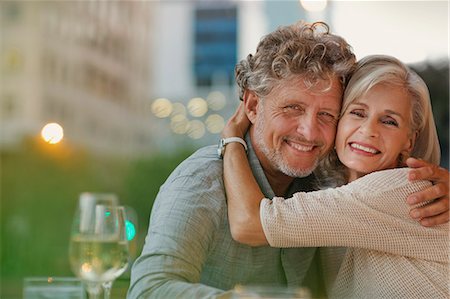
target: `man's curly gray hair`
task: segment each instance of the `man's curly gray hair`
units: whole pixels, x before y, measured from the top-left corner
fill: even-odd
[[[329,32],[329,28],[326,23],[320,22],[310,24],[300,21],[292,25],[280,27],[273,32],[265,36],[260,42],[254,55],[250,54],[235,66],[235,78],[240,89],[239,96],[242,101],[245,90],[249,89],[255,92],[258,96],[262,97],[270,93],[277,81],[288,77],[293,74],[303,76],[305,85],[309,87],[313,87],[317,80],[327,80],[337,77],[344,86],[356,60],[351,48],[344,39]]]

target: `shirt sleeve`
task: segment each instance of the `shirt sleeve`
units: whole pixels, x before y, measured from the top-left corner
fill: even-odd
[[[260,211],[261,219],[264,231],[270,245],[274,247],[336,246],[354,247],[368,249],[416,258],[441,262],[448,262],[448,224],[430,228],[423,227],[409,216],[410,207],[406,202],[406,197],[410,194],[421,190],[431,184],[425,181],[417,182],[409,182],[407,178],[407,169],[399,169],[382,171],[368,175],[343,187],[306,193],[297,193],[290,199],[276,198],[272,200],[262,199]]]
[[[153,208],[148,232],[142,254],[135,262],[132,269],[130,286],[127,298],[212,298],[225,292],[221,290],[200,283],[200,279],[202,268],[213,240],[213,233],[218,230],[221,214],[226,215],[226,213],[219,211],[220,207],[213,203],[221,200],[226,201],[216,192],[221,181],[198,171],[193,173],[178,174],[162,187],[158,195]]]

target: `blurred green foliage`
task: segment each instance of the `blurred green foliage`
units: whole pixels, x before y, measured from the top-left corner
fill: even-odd
[[[138,236],[133,245],[134,255],[139,254],[147,230],[149,213],[160,186],[175,167],[193,151],[185,150],[171,154],[156,154],[147,159],[133,161],[92,156],[81,150],[76,150],[64,144],[50,145],[37,140],[26,140],[18,149],[0,151],[1,165],[1,204],[0,208],[1,253],[0,257],[1,273],[1,281],[0,298],[21,298],[23,277],[34,276],[73,276],[68,261],[68,247],[72,218],[80,193],[85,191],[96,192],[112,192],[118,195],[121,203],[137,211],[138,219]]]

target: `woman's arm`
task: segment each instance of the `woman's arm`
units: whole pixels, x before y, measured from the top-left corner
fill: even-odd
[[[409,182],[407,178],[408,169],[396,169],[372,173],[343,187],[306,193],[300,192],[288,199],[278,198],[271,200],[264,199],[261,204],[261,216],[264,232],[270,245],[276,247],[335,246],[340,246],[361,248],[416,258],[441,262],[448,262],[448,224],[433,228],[425,228],[408,216],[410,208],[405,201],[408,195],[428,187],[430,183],[425,181],[415,182]]]
[[[224,180],[227,198],[229,223],[231,232],[233,239],[241,243],[253,246],[259,246],[268,244],[263,231],[260,218],[260,203],[264,196],[257,183],[250,168],[246,154],[242,145],[238,143],[229,143],[226,148],[226,152],[224,156]]]
[[[255,246],[264,245],[268,244],[262,228],[259,211],[260,203],[264,196],[259,187],[253,175],[244,149],[242,145],[238,143],[228,143],[225,152],[223,159],[224,175],[224,182],[226,191],[228,208],[228,215],[231,233],[234,240],[248,245]],[[250,124],[245,112],[242,102],[237,110],[227,123],[222,133],[222,137],[239,137],[243,138]]]

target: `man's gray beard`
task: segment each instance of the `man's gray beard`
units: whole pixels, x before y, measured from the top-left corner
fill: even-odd
[[[307,169],[295,169],[289,166],[284,160],[281,153],[276,151],[275,149],[269,149],[264,140],[263,127],[264,129],[264,122],[265,122],[263,117],[259,117],[255,124],[255,142],[259,148],[269,161],[274,168],[286,175],[292,177],[305,177],[311,174],[318,165],[319,161],[317,158],[313,165],[313,166]]]

